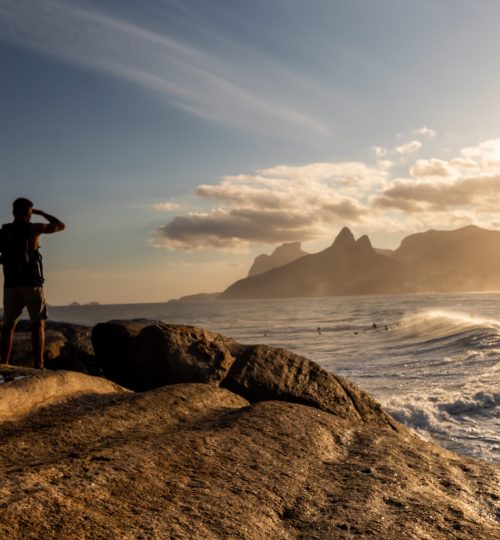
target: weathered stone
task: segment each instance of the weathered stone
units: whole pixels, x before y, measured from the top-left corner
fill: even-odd
[[[166,324],[157,324],[144,327],[132,341],[124,358],[126,379],[124,385],[135,390],[141,391],[169,384],[186,383],[190,382],[217,383],[223,379],[234,360],[229,348],[234,341],[217,334],[196,327]]]
[[[84,374],[67,371],[38,370],[24,368],[0,366],[0,374],[2,383],[0,387],[0,421],[16,419],[21,416],[32,413],[41,407],[83,394],[122,393],[129,392],[114,383],[103,378],[93,377]]]
[[[31,338],[31,332],[16,332],[14,336],[12,352],[10,362],[12,365],[28,367],[33,367],[34,362]],[[46,337],[44,357],[46,361],[51,361],[60,356],[61,350],[65,347],[67,340],[65,336],[60,332],[51,330],[47,330]]]
[[[221,385],[253,402],[268,400],[278,400],[305,404],[344,418],[358,421],[373,422],[382,425],[389,425],[395,428],[398,424],[390,416],[383,412],[379,404],[364,392],[356,388],[345,380],[326,371],[312,361],[286,350],[260,345],[246,348],[233,365]]]
[[[118,376],[144,386],[195,380],[199,384],[176,384],[134,394],[108,381],[75,373],[0,367],[0,452],[0,537],[12,539],[37,538],[244,538],[248,540],[311,538],[382,538],[389,540],[411,538],[496,540],[500,535],[500,469],[497,465],[460,457],[398,426],[369,395],[306,359],[284,350],[241,345],[233,340],[196,328],[146,322],[122,323],[114,321],[94,331],[104,366],[109,359]]]
[[[99,374],[96,368],[91,339],[91,329],[84,326],[61,322],[47,321],[46,326],[46,337],[44,353],[45,366],[50,369],[62,369],[76,371],[94,375]],[[32,367],[34,363],[31,340],[31,322],[27,320],[21,320],[16,327],[10,364],[19,366]]]
[[[498,465],[460,457],[414,435],[347,419],[296,403],[266,401],[251,405],[245,399],[212,384],[179,384],[137,394],[117,393],[86,395],[34,411],[28,418],[0,424],[0,537],[9,539],[142,538],[279,540],[372,538],[388,540],[415,539],[468,539],[495,540],[500,537],[500,471]]]
[[[152,324],[112,321],[95,326],[93,334],[97,362],[107,377],[124,386],[136,391],[143,391],[169,384],[195,382],[217,384],[241,395],[252,402],[279,400],[305,404],[345,418],[403,429],[400,425],[384,412],[375,400],[343,379],[328,372],[309,360],[286,350],[262,346],[245,346],[232,339],[195,327],[160,323]]]
[[[104,376],[122,385],[127,386],[127,368],[126,358],[130,347],[134,339],[144,327],[151,325],[154,321],[139,320],[125,321],[114,320],[104,323],[99,323],[93,327],[91,335],[92,343],[98,366],[101,369]]]

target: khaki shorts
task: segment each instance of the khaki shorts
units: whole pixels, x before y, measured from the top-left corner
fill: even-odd
[[[13,288],[4,288],[4,299],[3,297],[4,311],[3,318],[5,323],[13,323],[17,321],[21,315],[24,308],[26,307],[32,321],[39,321],[47,319],[47,308],[44,295],[43,287],[17,287]]]

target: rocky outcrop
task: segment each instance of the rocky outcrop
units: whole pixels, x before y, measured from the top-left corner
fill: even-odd
[[[0,424],[0,537],[9,539],[138,538],[214,539],[227,538],[262,540],[375,538],[379,539],[496,540],[500,534],[499,518],[500,478],[498,466],[457,456],[411,434],[355,421],[300,404],[273,400],[254,404],[228,390],[212,384],[179,384],[137,394],[120,393],[84,395],[38,410],[21,420]]]
[[[46,326],[46,339],[44,356],[45,360],[45,366],[50,369],[60,369],[76,371],[94,375],[100,374],[95,365],[94,356],[91,340],[91,328],[84,326],[61,322],[47,321]],[[33,367],[33,357],[31,341],[31,324],[29,320],[22,320],[18,323],[14,337],[13,347],[10,364],[19,366]]]
[[[45,371],[26,368],[0,366],[0,381],[2,385],[0,389],[0,422],[7,420],[13,420],[35,411],[39,408],[81,395],[98,394],[125,393],[129,391],[108,380],[70,371]]]
[[[76,373],[0,366],[0,537],[11,539],[161,538],[198,539],[240,538],[247,540],[351,538],[496,540],[500,535],[500,466],[459,456],[421,438],[389,417],[375,400],[349,382],[288,351],[260,345],[250,346],[199,328],[140,320],[102,323],[93,328],[92,337],[98,366],[109,376],[146,391],[134,393],[106,379]]]
[[[343,379],[322,369],[315,363],[291,352],[262,345],[248,346],[240,344],[234,340],[199,328],[161,323],[110,321],[96,325],[92,334],[97,364],[108,377],[119,384],[136,391],[150,390],[164,385],[195,382],[212,384],[227,388],[253,403],[270,400],[280,400],[305,404],[353,421],[369,422],[398,430],[405,429],[383,411],[372,398]]]
[[[146,322],[112,321],[108,323],[100,323],[94,327],[92,336],[97,363],[107,377],[127,387],[137,391],[149,390],[163,385],[187,382],[221,382],[234,360],[231,351],[238,347],[235,341],[199,328],[185,326]]]
[[[308,254],[301,249],[301,242],[291,242],[289,243],[285,243],[275,249],[271,255],[263,254],[256,257],[248,273],[248,277],[260,274],[277,267],[280,267]]]
[[[98,324],[93,327],[91,336],[94,354],[102,360],[97,362],[98,368],[104,376],[117,382],[120,381],[127,381],[125,373],[126,362],[124,362],[123,355],[128,349],[132,343],[134,339],[144,327],[148,326],[154,321],[138,320],[127,321],[109,321],[105,326]],[[117,384],[124,384],[123,382]]]
[[[381,425],[391,425],[395,430],[403,428],[382,411],[380,405],[369,396],[352,385],[344,379],[326,371],[313,362],[287,350],[258,345],[240,349],[238,357],[220,384],[254,403],[259,401],[276,400],[299,403],[311,406],[341,417],[356,421],[372,422]]]

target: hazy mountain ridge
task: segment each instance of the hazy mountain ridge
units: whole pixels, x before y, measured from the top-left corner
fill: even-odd
[[[263,254],[256,257],[248,273],[248,277],[260,274],[277,267],[285,265],[309,253],[302,250],[300,242],[291,242],[289,243],[285,243],[275,249],[271,255]]]
[[[254,260],[248,272],[248,277],[263,273],[277,267],[283,266],[309,253],[302,251],[300,242],[289,242],[279,246],[273,251],[271,255],[265,254],[258,255]],[[214,293],[200,293],[183,296],[177,299],[172,299],[168,302],[195,303],[203,303],[215,301],[223,293],[218,292]]]
[[[167,302],[174,303],[178,302],[183,303],[202,303],[213,302],[218,298],[221,293],[219,291],[214,293],[199,293],[183,296],[177,299],[171,299]]]
[[[469,225],[459,229],[450,231],[437,231],[433,230],[408,236],[402,241],[401,246],[393,253],[393,258],[415,269],[413,279],[418,290],[445,292],[456,292],[500,290],[500,231],[486,230],[473,225]]]
[[[414,234],[405,238],[398,249],[388,256],[373,248],[368,236],[364,235],[356,241],[351,231],[345,226],[330,247],[318,253],[304,256],[283,266],[237,281],[225,290],[219,299],[282,297],[435,292],[456,292],[500,290],[500,231],[491,231],[470,225],[453,231],[430,231]]]
[[[224,291],[220,298],[283,297],[361,294],[398,292],[394,289],[395,279],[405,273],[405,266],[398,261],[375,252],[367,235],[363,236],[356,241],[351,231],[345,226],[330,247],[318,253],[304,256],[284,266],[276,268],[262,274],[239,280]]]

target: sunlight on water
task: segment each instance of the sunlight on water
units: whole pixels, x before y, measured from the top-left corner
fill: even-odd
[[[466,329],[487,328],[491,328],[500,331],[500,320],[496,319],[480,317],[470,313],[440,310],[426,310],[426,311],[405,316],[401,322],[402,327],[408,329],[418,329],[424,333],[434,331],[462,331]]]

